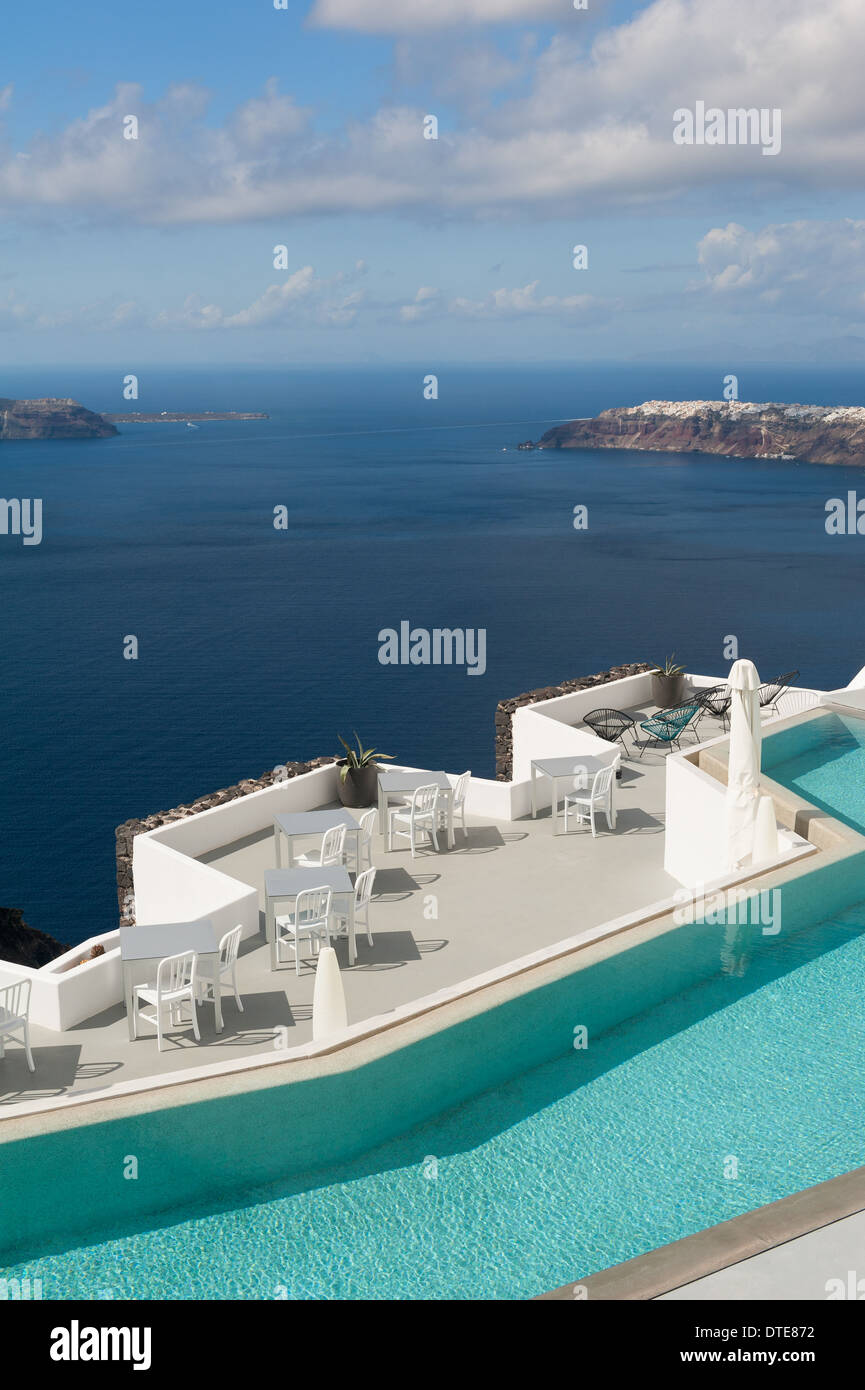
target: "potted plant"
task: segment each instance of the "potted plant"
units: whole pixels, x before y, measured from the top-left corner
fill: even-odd
[[[376,803],[378,795],[377,785],[378,779],[378,770],[375,757],[391,759],[394,755],[376,753],[376,749],[365,749],[355,731],[354,735],[357,745],[357,752],[339,735],[339,740],[346,752],[346,757],[339,759],[337,765],[339,769],[338,784],[339,799],[344,806],[353,808],[370,806]]]
[[[652,672],[652,696],[656,705],[663,709],[678,705],[682,702],[684,686],[684,668],[675,663],[675,651],[663,664],[656,666]]]

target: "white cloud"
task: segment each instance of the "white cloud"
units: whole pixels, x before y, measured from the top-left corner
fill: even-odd
[[[19,298],[14,292],[10,292],[4,299],[0,299],[0,331],[28,326],[34,322],[37,316],[30,306]]]
[[[220,306],[203,302],[199,295],[191,294],[185,298],[181,309],[160,311],[153,320],[152,326],[157,329],[203,330],[221,328],[225,322],[224,312]]]
[[[568,296],[538,295],[538,280],[519,288],[502,288],[492,291],[481,301],[458,296],[447,301],[438,288],[420,287],[411,303],[399,307],[399,317],[403,323],[411,323],[446,314],[455,317],[479,320],[536,316],[566,317],[595,322],[608,317],[613,308],[619,307],[618,301],[611,302],[586,294]]]
[[[208,93],[182,83],[152,104],[135,85],[121,85],[112,99],[57,134],[37,137],[20,158],[0,156],[0,202],[6,210],[55,208],[166,225],[237,222],[331,213],[434,212],[469,217],[530,213],[534,219],[684,198],[694,204],[706,190],[750,188],[759,198],[802,188],[858,189],[865,160],[865,86],[860,79],[860,54],[865,44],[865,6],[858,0],[725,0],[722,11],[705,0],[654,0],[629,21],[601,31],[591,44],[577,22],[539,50],[519,44],[506,61],[468,48],[460,31],[435,40],[469,73],[474,62],[480,78],[460,80],[466,99],[454,111],[454,76],[446,61],[430,65],[431,105],[390,104],[335,131],[316,129],[314,116],[270,82],[219,126],[206,120]],[[782,153],[767,160],[755,146],[676,146],[672,141],[673,112],[700,100],[710,106],[782,109]],[[423,15],[451,13],[456,0],[406,6],[406,0],[320,0],[315,14],[343,18],[409,13],[420,24]],[[452,111],[437,141],[423,140],[423,116],[435,108],[436,94]],[[140,139],[122,139],[122,116],[139,115]],[[488,11],[501,17],[507,0],[489,0]],[[501,84],[520,95],[487,97]]]
[[[0,329],[22,328],[43,331],[53,331],[63,328],[73,328],[79,331],[110,331],[114,329],[144,326],[147,317],[140,305],[133,301],[115,303],[104,301],[80,305],[57,306],[41,310],[22,300],[13,293],[0,302]]]
[[[407,323],[416,322],[432,315],[434,310],[441,307],[441,296],[438,289],[431,287],[421,287],[417,291],[413,301],[409,304],[400,307],[399,314],[400,320]]]
[[[298,304],[307,299],[315,292],[316,284],[313,266],[307,265],[289,276],[284,282],[269,286],[249,307],[227,317],[224,322],[230,327],[257,327],[283,324],[292,317]]]
[[[14,90],[14,85],[10,83],[5,86],[0,88],[0,112],[8,110],[11,106]]]
[[[366,304],[364,290],[352,287],[367,273],[364,261],[357,261],[351,269],[326,278],[317,277],[312,266],[299,268],[277,284],[270,285],[249,306],[231,311],[196,294],[188,294],[179,307],[150,312],[136,300],[106,301],[38,310],[11,291],[0,303],[0,330],[16,328],[47,330],[70,327],[83,332],[110,332],[117,329],[140,328],[193,332],[240,329],[330,327],[349,327]]]
[[[570,0],[317,0],[310,14],[310,23],[319,27],[340,28],[372,33],[409,33],[464,25],[543,21],[562,18],[562,5]]]
[[[227,312],[217,304],[205,304],[195,295],[188,296],[179,310],[163,310],[152,321],[152,327],[191,330],[297,327],[308,325],[342,327],[353,323],[364,301],[363,291],[345,288],[366,272],[366,265],[360,260],[351,272],[340,272],[328,279],[317,278],[313,266],[307,265],[290,274],[285,280],[271,285],[247,307],[233,312]]]
[[[798,221],[770,225],[753,232],[736,223],[711,229],[698,244],[698,259],[706,279],[692,290],[708,295],[721,305],[739,311],[775,309],[779,312],[806,315],[822,314],[859,322],[865,312],[865,285],[861,269],[865,261],[865,220],[843,219],[835,221]]]
[[[297,319],[297,307],[302,303],[305,309],[311,305],[310,317],[319,325],[346,326],[353,322],[363,301],[363,291],[357,290],[344,294],[333,295],[333,287],[341,285],[347,277],[340,275],[330,281],[316,280],[312,266],[307,266],[291,275],[283,284],[272,285],[247,308],[225,318],[225,326],[231,328],[288,326]]]
[[[124,301],[117,305],[111,310],[104,326],[108,328],[117,328],[143,325],[145,316],[141,306],[134,301]]]
[[[538,281],[534,281],[521,288],[501,288],[493,291],[480,301],[463,298],[454,298],[448,305],[449,313],[458,316],[480,319],[537,315],[574,317],[596,321],[609,315],[612,304],[592,295],[584,294],[561,297],[552,295],[539,297],[537,293]]]

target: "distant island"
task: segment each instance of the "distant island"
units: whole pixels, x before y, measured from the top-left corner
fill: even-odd
[[[865,407],[826,407],[795,404],[710,401],[649,401],[637,406],[610,408],[591,418],[577,419],[548,430],[537,443],[536,448],[598,448],[669,452],[699,452],[743,458],[796,459],[812,463],[865,466]]]
[[[117,435],[118,431],[105,417],[87,409],[71,398],[66,399],[50,398],[27,400],[0,398],[0,441],[48,439],[80,439],[103,438]]]
[[[115,424],[130,423],[182,423],[238,420],[262,420],[270,417],[262,412],[175,412],[110,414],[93,412],[71,398],[48,398],[25,400],[0,398],[0,441],[12,441],[46,439],[62,440],[104,438],[119,435]]]
[[[157,413],[134,412],[105,414],[103,419],[116,424],[129,423],[170,423],[203,422],[239,420],[263,420],[269,418],[268,414],[261,412],[243,412],[233,411],[215,412],[211,411],[199,412],[170,412],[165,411]]]

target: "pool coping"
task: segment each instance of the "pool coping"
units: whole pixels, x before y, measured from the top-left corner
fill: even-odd
[[[549,1292],[534,1296],[536,1301],[650,1301],[865,1210],[865,1167],[858,1168],[757,1208]]]

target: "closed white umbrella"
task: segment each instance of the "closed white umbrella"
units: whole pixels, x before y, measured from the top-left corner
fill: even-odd
[[[731,696],[727,807],[728,864],[731,869],[737,869],[751,862],[754,848],[756,821],[760,794],[759,787],[761,752],[761,729],[758,690],[761,683],[756,667],[749,660],[737,660],[732,667],[728,680]]]
[[[335,950],[331,947],[322,947],[318,957],[314,988],[312,1025],[314,1042],[324,1040],[345,1030],[347,1026],[347,1009],[341,974]]]

